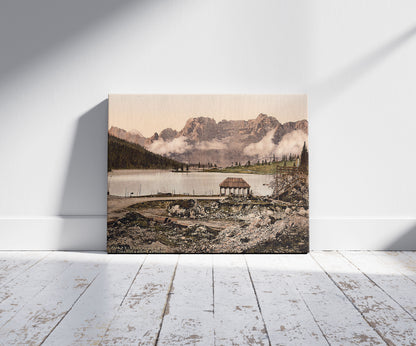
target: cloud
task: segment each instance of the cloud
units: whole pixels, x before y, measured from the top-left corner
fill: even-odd
[[[187,142],[186,137],[182,136],[181,137],[175,138],[171,141],[165,141],[161,138],[155,141],[146,148],[150,151],[161,155],[181,154],[187,151],[194,150],[222,150],[227,148],[226,144],[222,142],[217,140],[207,141],[203,141],[194,145]]]
[[[296,130],[283,136],[281,140],[277,146],[276,153],[279,158],[283,155],[296,154],[300,154],[302,150],[305,141],[308,147],[308,135],[304,131],[300,130]]]
[[[296,130],[284,135],[278,144],[273,143],[273,138],[275,130],[272,130],[266,134],[261,141],[249,145],[243,150],[244,154],[251,156],[264,157],[271,156],[274,154],[280,159],[283,155],[296,154],[300,154],[305,141],[308,145],[308,136],[304,131],[300,130]]]
[[[274,144],[272,140],[274,135],[275,130],[270,130],[263,138],[263,139],[256,143],[249,144],[247,147],[245,147],[243,151],[245,155],[252,156],[270,156],[274,153],[275,153],[277,147],[276,144]]]
[[[181,154],[187,151],[192,149],[192,146],[187,142],[185,136],[180,137],[176,138],[169,142],[167,142],[160,138],[159,140],[155,141],[149,145],[147,149],[155,153],[162,155],[177,154]]]
[[[296,155],[301,153],[304,141],[308,144],[308,137],[306,133],[301,130],[296,130],[284,135],[277,145],[273,141],[275,130],[270,130],[259,142],[250,144],[244,148],[243,153],[248,156],[252,156],[260,158],[265,157],[270,157],[274,155],[280,159],[284,155],[294,154]],[[194,144],[189,144],[185,136],[181,136],[173,139],[172,141],[165,141],[161,138],[160,138],[149,145],[147,149],[153,152],[161,155],[180,154],[194,150],[223,150],[228,148],[227,143],[218,140],[204,141]]]

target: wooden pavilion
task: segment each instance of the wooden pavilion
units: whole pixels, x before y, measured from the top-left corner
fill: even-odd
[[[220,195],[238,195],[242,196],[246,195],[246,196],[250,194],[250,186],[245,180],[241,178],[237,178],[227,177],[224,181],[219,184],[220,188]]]

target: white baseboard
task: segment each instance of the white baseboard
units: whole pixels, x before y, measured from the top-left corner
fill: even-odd
[[[58,217],[21,218],[0,218],[0,250],[106,250],[106,216],[60,216]],[[416,219],[325,219],[311,219],[310,228],[310,250],[416,250]]]
[[[310,250],[416,250],[416,219],[340,219],[342,218],[326,219],[311,219],[310,224]]]
[[[106,250],[106,216],[60,216],[58,217],[20,218],[0,218],[0,250],[102,250]]]

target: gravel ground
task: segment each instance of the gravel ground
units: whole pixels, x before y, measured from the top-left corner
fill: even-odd
[[[108,241],[108,252],[113,253],[272,253],[304,253],[308,251],[309,235],[309,211],[303,206],[275,200],[268,198],[237,198],[201,197],[197,198],[181,197],[115,198],[109,196]]]

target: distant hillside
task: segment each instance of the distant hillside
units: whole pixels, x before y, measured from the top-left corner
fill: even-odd
[[[141,146],[115,137],[109,134],[108,137],[108,170],[115,169],[162,169],[179,168],[184,165],[179,162],[151,152]]]
[[[145,144],[146,138],[137,130],[126,131],[126,130],[116,127],[112,126],[109,130],[109,134],[113,136],[127,141],[133,143],[138,144],[142,146]]]

